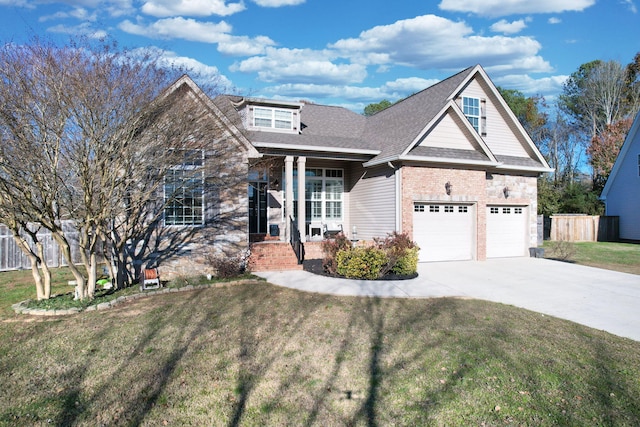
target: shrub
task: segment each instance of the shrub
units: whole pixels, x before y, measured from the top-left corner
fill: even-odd
[[[561,240],[551,242],[549,247],[552,257],[562,261],[567,261],[571,260],[576,253],[576,249],[574,243],[569,241]]]
[[[410,239],[406,233],[392,232],[384,239],[374,239],[376,243],[381,250],[385,251],[390,261],[382,273],[383,275],[391,271],[396,274],[405,275],[415,274],[417,272],[418,246]]]
[[[359,247],[338,251],[336,258],[337,266],[337,273],[348,278],[359,279],[377,279],[381,277],[383,268],[388,264],[389,260],[384,250],[374,247]]]
[[[418,247],[414,245],[414,247],[406,249],[404,255],[398,257],[394,265],[391,270],[394,273],[400,275],[411,275],[417,273],[418,253]]]
[[[325,271],[330,274],[335,275],[337,272],[337,255],[339,251],[352,249],[352,242],[342,233],[338,233],[334,239],[327,239],[322,242],[322,249],[324,256],[322,264]]]
[[[215,277],[226,279],[235,277],[241,275],[245,270],[245,264],[242,258],[238,256],[234,257],[227,257],[221,254],[207,256],[209,264],[215,272]]]

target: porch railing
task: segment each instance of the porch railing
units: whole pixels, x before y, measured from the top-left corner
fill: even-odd
[[[302,264],[304,260],[304,245],[301,240],[301,236],[298,228],[295,222],[292,217],[289,217],[291,234],[290,237],[290,243],[298,260],[298,264]]]

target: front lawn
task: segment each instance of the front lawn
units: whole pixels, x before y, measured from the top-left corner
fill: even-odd
[[[577,242],[569,244],[574,248],[574,253],[568,260],[579,264],[640,275],[640,244],[605,242]],[[555,242],[544,241],[545,257],[554,257],[555,255],[552,250]]]
[[[487,302],[447,298],[423,300],[338,297],[303,293],[259,282],[160,295],[130,301],[111,309],[55,318],[6,315],[0,329],[0,425],[32,425],[253,426],[274,425],[333,426],[439,425],[456,426],[481,425],[636,425],[640,415],[640,343],[525,310]]]

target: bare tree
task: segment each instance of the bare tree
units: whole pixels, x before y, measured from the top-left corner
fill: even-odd
[[[36,40],[25,46],[6,44],[0,51],[0,126],[3,145],[0,152],[0,183],[12,200],[19,200],[21,215],[49,230],[61,249],[77,282],[77,292],[80,298],[93,298],[99,264],[105,256],[112,273],[120,287],[130,282],[136,274],[134,267],[164,244],[164,252],[176,251],[196,231],[196,227],[161,228],[167,206],[176,201],[183,203],[190,190],[205,191],[203,164],[205,157],[209,159],[208,167],[225,177],[224,182],[210,185],[212,189],[236,185],[241,174],[233,164],[226,164],[224,158],[205,154],[205,147],[212,147],[226,132],[207,107],[209,100],[183,85],[164,91],[182,71],[159,66],[158,58],[151,55],[142,56],[107,44],[92,46],[87,43],[59,47]],[[73,263],[70,241],[62,226],[63,219],[72,219],[78,229],[81,256],[88,279]],[[179,184],[169,189],[164,178],[178,165],[184,165],[186,153],[204,153],[202,161],[180,169]],[[196,217],[204,224],[204,212],[195,212]],[[223,173],[230,168],[235,168],[233,173]]]

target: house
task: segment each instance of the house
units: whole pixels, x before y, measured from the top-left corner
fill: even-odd
[[[317,245],[327,228],[341,228],[351,240],[368,241],[394,231],[407,233],[420,247],[420,261],[483,260],[488,258],[527,256],[529,247],[537,245],[537,177],[552,170],[480,65],[469,68],[409,97],[368,118],[340,107],[224,95],[206,100],[187,76],[176,84],[188,84],[211,112],[211,117],[224,123],[226,137],[217,139],[215,143],[232,145],[246,167],[248,191],[234,203],[246,215],[244,228],[237,229],[236,241],[250,243],[254,269],[289,268],[283,261],[273,258],[282,252],[295,259],[289,241],[299,234],[308,257],[318,257]]]
[[[623,144],[600,197],[605,203],[606,210],[605,216],[619,216],[619,238],[625,240],[640,241],[640,113],[638,113]]]

